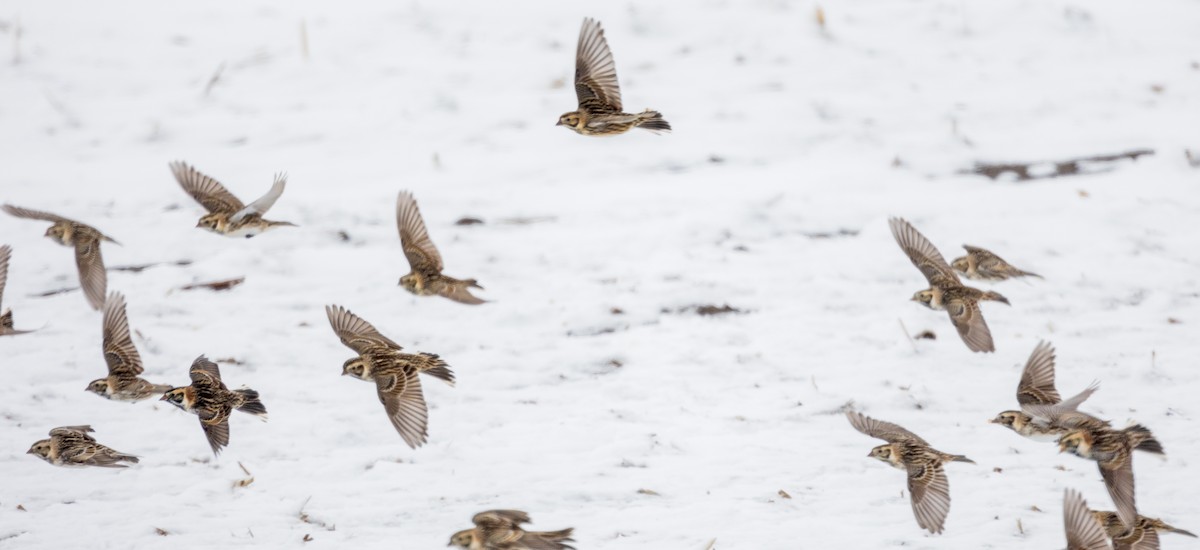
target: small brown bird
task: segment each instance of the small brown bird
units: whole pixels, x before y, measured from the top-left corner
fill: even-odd
[[[100,246],[101,240],[121,244],[91,226],[50,213],[23,208],[5,204],[2,209],[15,217],[53,222],[52,226],[46,231],[45,236],[64,246],[74,247],[76,262],[84,295],[93,309],[100,309],[104,303],[107,283],[106,271],[101,254]]]
[[[1062,436],[1059,440],[1060,452],[1068,452],[1082,458],[1096,461],[1107,489],[1117,509],[1121,522],[1128,526],[1137,526],[1134,477],[1132,463],[1132,451],[1137,450],[1163,455],[1165,450],[1149,430],[1139,424],[1120,430],[1104,427],[1090,427],[1074,430]]]
[[[138,463],[138,457],[116,451],[97,442],[89,433],[94,431],[89,425],[57,427],[49,432],[50,438],[36,441],[26,453],[33,454],[55,466],[72,467],[92,466],[110,468],[125,468],[127,463]]]
[[[402,190],[397,197],[396,211],[398,230],[403,250],[410,267],[410,272],[399,279],[399,285],[414,295],[423,296],[442,296],[463,304],[476,305],[486,302],[471,294],[469,288],[483,289],[475,279],[460,280],[441,274],[444,268],[441,256],[428,234],[423,218],[411,193]]]
[[[951,264],[954,269],[964,274],[968,279],[990,281],[996,282],[1014,278],[1031,276],[1041,278],[1038,274],[1021,270],[1013,266],[995,254],[985,249],[968,245],[962,245],[969,252],[966,256],[955,259]]]
[[[964,343],[973,352],[994,352],[993,340],[979,306],[980,301],[990,300],[1010,304],[1005,297],[992,291],[983,291],[963,285],[957,276],[934,246],[908,222],[899,218],[890,218],[889,225],[894,238],[911,261],[924,275],[930,284],[930,288],[916,293],[912,299],[934,310],[946,311]]]
[[[124,297],[119,293],[115,292],[110,294],[105,306],[102,329],[103,354],[108,367],[108,376],[91,382],[86,390],[108,399],[122,401],[135,402],[166,393],[172,386],[153,384],[139,377],[144,370],[140,356],[132,340],[127,318]]]
[[[12,335],[16,335],[33,332],[29,330],[20,330],[14,329],[12,310],[3,310],[2,305],[3,295],[7,280],[9,263],[11,255],[11,247],[7,245],[0,246],[0,313],[0,336]]]
[[[160,400],[169,402],[183,410],[197,415],[214,455],[218,455],[229,442],[229,419],[233,409],[257,416],[266,421],[267,412],[256,391],[246,388],[230,391],[222,381],[218,366],[202,355],[195,360],[190,369],[190,377],[192,381],[190,385],[171,389],[164,394]]]
[[[284,192],[287,178],[286,174],[276,174],[272,188],[266,194],[249,205],[245,205],[216,180],[199,172],[185,163],[177,161],[169,165],[179,185],[195,200],[210,213],[201,217],[196,226],[224,236],[239,238],[250,238],[273,228],[283,226],[296,226],[293,223],[267,220],[262,217],[274,204]]]
[[[919,526],[935,534],[943,532],[944,523],[950,509],[950,497],[948,480],[943,470],[943,464],[949,462],[975,463],[964,456],[945,453],[932,448],[927,442],[915,434],[895,424],[874,419],[856,412],[847,412],[847,417],[854,428],[869,436],[885,440],[888,444],[877,446],[867,455],[908,472],[908,485],[913,511]]]
[[[1121,521],[1117,513],[1110,511],[1100,511],[1092,510],[1091,514],[1103,527],[1106,534],[1111,538],[1118,538],[1127,533],[1127,528]],[[1172,526],[1156,518],[1151,518],[1138,514],[1138,527],[1145,531],[1154,531],[1160,533],[1173,533],[1196,538],[1197,535],[1189,531]]]
[[[343,344],[359,355],[344,362],[343,373],[365,381],[374,381],[378,395],[393,426],[408,445],[414,449],[427,442],[428,413],[418,373],[423,373],[442,380],[453,386],[456,379],[447,364],[437,355],[428,353],[410,354],[401,352],[402,347],[381,334],[369,323],[339,305],[326,306],[327,315],[333,330]]]
[[[621,134],[635,127],[643,128],[656,133],[671,132],[671,127],[659,112],[648,109],[638,114],[624,113],[614,60],[599,22],[587,17],[583,22],[579,37],[576,56],[575,87],[579,106],[577,110],[563,114],[556,125],[566,127],[581,135],[596,136],[607,136]]]
[[[1008,410],[1000,413],[989,422],[1002,425],[1027,438],[1039,441],[1055,441],[1067,432],[1084,426],[1107,427],[1107,422],[1077,411],[1078,407],[1099,388],[1098,383],[1094,383],[1086,389],[1067,400],[1062,400],[1055,386],[1055,351],[1051,343],[1042,341],[1036,346],[1026,363],[1016,393],[1018,402],[1022,407],[1021,411]]]
[[[1111,550],[1099,523],[1095,521],[1089,513],[1086,502],[1079,493],[1070,489],[1065,490],[1063,510],[1065,531],[1067,540],[1067,550]]]
[[[464,548],[471,550],[574,550],[573,546],[565,544],[572,541],[573,528],[550,532],[531,532],[523,530],[521,525],[532,522],[525,512],[514,510],[491,510],[477,514],[472,518],[475,528],[460,531],[452,535],[448,546]]]

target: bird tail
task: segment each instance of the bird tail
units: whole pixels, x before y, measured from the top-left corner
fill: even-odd
[[[154,394],[159,395],[164,394],[174,388],[170,385],[166,384],[151,384],[151,389]]]
[[[1035,277],[1040,279],[1044,279],[1044,277],[1036,273],[1020,270],[1018,268],[1017,273],[1018,276],[1026,276]]]
[[[13,319],[11,310],[6,310],[0,317],[0,328],[13,328]]]
[[[647,110],[638,115],[637,127],[649,130],[655,133],[663,133],[670,132],[672,129],[669,123],[663,118],[662,114],[656,111]]]
[[[94,458],[93,465],[106,468],[124,468],[129,467],[122,462],[134,463],[138,463],[140,459],[136,456],[118,452],[114,450],[108,449],[112,453],[98,453]]]
[[[1148,428],[1138,424],[1127,428],[1123,430],[1128,436],[1134,449],[1156,454],[1165,454],[1165,450]]]
[[[962,455],[948,455],[947,460],[951,462],[961,462],[973,464],[977,464],[974,461]]]
[[[297,225],[291,222],[283,221],[268,221],[268,227],[278,227],[283,226],[294,227],[298,227]]]
[[[554,548],[560,550],[574,550],[574,547],[563,543],[574,542],[573,536],[573,528],[568,528],[559,531],[528,533],[535,536],[542,541],[554,544],[553,546],[546,546],[546,548]]]
[[[996,301],[1011,305],[1008,299],[1002,295],[996,292],[992,291],[987,291],[982,294],[981,299],[983,300]]]
[[[236,408],[240,411],[265,418],[267,414],[267,410],[261,400],[257,391],[245,388],[233,391],[243,397],[245,401],[241,405]]]
[[[1169,532],[1187,536],[1195,538],[1199,538],[1197,535],[1189,531],[1182,529],[1163,523],[1161,529]]]
[[[481,289],[482,290],[486,290],[480,285],[479,285],[476,279],[467,279],[463,281],[468,287]]]
[[[452,386],[455,385],[455,377],[448,364],[437,355],[429,353],[421,353],[417,355],[420,359],[418,366],[418,370],[423,373],[445,381]]]

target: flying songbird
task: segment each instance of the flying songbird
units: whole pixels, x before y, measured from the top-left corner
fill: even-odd
[[[1094,383],[1078,394],[1064,401],[1060,396],[1055,386],[1055,351],[1051,343],[1042,341],[1037,345],[1026,362],[1016,393],[1017,400],[1023,409],[1003,411],[990,421],[1008,428],[1024,437],[1038,441],[1055,441],[1070,430],[1085,426],[1104,427],[1110,423],[1077,411],[1078,406],[1088,399],[1098,388],[1098,383]]]
[[[622,134],[635,127],[642,128],[658,133],[669,132],[672,128],[659,112],[648,109],[640,113],[632,114],[623,112],[620,90],[613,58],[600,23],[587,17],[582,24],[576,54],[575,87],[579,106],[577,110],[563,114],[559,119],[557,126],[564,126],[581,135],[602,136]]]
[[[50,438],[36,441],[26,453],[32,454],[55,466],[72,467],[80,467],[91,466],[109,468],[126,468],[128,463],[136,463],[140,460],[136,456],[119,452],[97,442],[89,433],[94,431],[89,425],[57,427],[49,432]]]
[[[954,269],[960,272],[969,279],[999,282],[1010,278],[1027,277],[1043,278],[1038,274],[1021,270],[1013,266],[995,254],[985,249],[968,245],[962,245],[968,253],[966,256],[955,259],[951,264]]]
[[[401,191],[397,197],[396,212],[398,230],[404,254],[410,266],[410,272],[400,278],[399,285],[414,295],[423,296],[442,296],[463,304],[476,305],[486,302],[471,294],[470,288],[484,289],[475,279],[458,279],[441,274],[444,268],[440,254],[429,236],[426,226],[413,195],[406,191]]]
[[[201,354],[190,367],[189,374],[192,381],[190,385],[172,389],[166,392],[160,400],[168,402],[183,410],[197,415],[214,455],[218,455],[229,442],[229,416],[236,410],[257,416],[266,421],[267,412],[256,391],[249,389],[228,390],[221,378],[218,366]]]
[[[520,526],[531,521],[529,516],[525,512],[514,510],[491,510],[476,514],[473,518],[474,528],[460,531],[452,535],[448,546],[476,550],[574,550],[573,546],[565,544],[572,541],[573,528],[550,532],[536,532],[526,531]]]
[[[913,264],[923,273],[931,287],[915,293],[911,299],[931,309],[946,311],[964,343],[973,352],[994,352],[993,340],[979,305],[980,301],[997,301],[1008,304],[1008,300],[996,292],[980,290],[963,285],[953,270],[934,246],[908,222],[899,218],[890,218],[889,225],[894,238]]]
[[[92,381],[85,390],[111,400],[134,402],[161,395],[170,390],[172,386],[152,384],[140,377],[144,370],[141,358],[132,340],[126,313],[124,297],[120,293],[114,292],[109,296],[104,309],[102,332],[103,355],[108,369],[108,376]]]
[[[266,194],[248,205],[244,205],[241,201],[216,180],[199,172],[184,162],[175,161],[169,165],[177,181],[184,191],[209,212],[200,218],[196,226],[221,235],[237,238],[250,238],[274,228],[282,226],[295,226],[292,222],[267,220],[263,217],[284,192],[287,178],[286,174],[276,174],[272,187]]]
[[[854,428],[865,434],[889,442],[872,449],[868,456],[907,472],[909,493],[914,514],[919,526],[934,534],[941,533],[950,508],[950,497],[948,480],[943,469],[943,464],[950,462],[975,463],[964,456],[945,453],[932,448],[927,442],[915,434],[895,424],[874,419],[850,410],[846,416]]]
[[[422,373],[442,380],[453,386],[455,381],[454,374],[438,355],[426,353],[411,354],[402,352],[402,347],[380,333],[372,325],[341,306],[329,305],[326,310],[331,327],[342,343],[359,354],[343,363],[343,374],[366,381],[375,383],[378,396],[392,425],[407,444],[414,449],[427,442],[428,411],[418,374]]]
[[[1161,455],[1166,452],[1148,428],[1138,425],[1134,425],[1119,431],[1108,427],[1087,426],[1067,433],[1059,439],[1060,452],[1068,452],[1082,458],[1096,461],[1107,489],[1117,509],[1117,513],[1123,525],[1137,527],[1138,521],[1135,498],[1135,486],[1132,462],[1134,449]]]
[[[45,236],[64,246],[73,247],[81,285],[84,295],[93,309],[99,310],[104,305],[107,283],[106,271],[101,254],[100,246],[101,240],[121,244],[91,226],[50,213],[4,204],[2,209],[15,217],[53,222],[52,226],[46,231]]]
[[[12,311],[3,309],[3,304],[2,300],[7,280],[9,263],[11,255],[11,247],[7,245],[0,246],[0,336],[13,335],[17,335],[32,332],[31,330],[20,330],[14,329]]]
[[[1102,511],[1092,510],[1090,514],[1102,525],[1107,536],[1111,538],[1119,538],[1126,534],[1128,529],[1121,521],[1117,513],[1110,511]],[[1164,522],[1160,519],[1148,517],[1138,514],[1138,527],[1144,531],[1154,531],[1158,533],[1173,533],[1196,538],[1197,535],[1189,531],[1175,527]]]

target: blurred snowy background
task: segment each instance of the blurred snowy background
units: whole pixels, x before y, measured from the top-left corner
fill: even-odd
[[[1020,367],[1040,338],[1057,345],[1062,393],[1104,383],[1085,408],[1120,425],[1133,418],[1153,429],[1169,452],[1166,460],[1143,454],[1135,459],[1140,511],[1195,531],[1200,525],[1195,479],[1200,303],[1200,171],[1189,166],[1184,149],[1200,150],[1200,4],[1193,1],[884,1],[456,2],[7,2],[0,3],[0,200],[92,223],[124,244],[103,249],[109,268],[189,259],[191,265],[109,272],[109,288],[124,293],[149,380],[182,385],[197,354],[220,360],[227,383],[261,391],[271,422],[235,414],[230,448],[214,461],[194,417],[155,402],[121,405],[84,392],[87,382],[104,374],[99,317],[78,293],[34,295],[77,284],[71,252],[42,237],[46,225],[0,215],[0,242],[15,247],[4,304],[33,335],[0,339],[0,548],[435,548],[484,508],[526,509],[540,530],[575,526],[579,549],[718,549],[879,548],[1062,548],[1062,489],[1079,488],[1094,507],[1112,507],[1094,465],[985,422],[1013,405]],[[970,355],[944,317],[907,301],[924,283],[885,228],[890,215],[907,217],[950,258],[963,242],[986,247],[1047,279],[994,285],[1013,305],[985,305],[998,353]],[[431,443],[412,452],[389,426],[371,386],[338,375],[349,353],[330,331],[322,306],[344,304],[410,350],[440,353],[459,375],[457,388],[427,382]],[[553,125],[576,102],[571,88],[576,34],[585,15],[605,24],[628,109],[660,109],[676,132],[590,140]],[[901,423],[944,451],[966,454],[980,464],[948,466],[954,504],[943,536],[929,536],[916,527],[900,473],[865,457],[877,442],[854,431],[839,411],[849,402],[872,416]],[[168,161],[187,160],[249,201],[265,192],[275,171],[289,172],[289,186],[269,217],[299,224],[244,242],[192,228],[202,212],[170,177]],[[492,303],[475,308],[406,294],[395,282],[406,271],[391,206],[399,189],[413,190],[451,275],[478,278]],[[24,453],[52,427],[86,422],[103,443],[143,458],[125,471],[56,469]],[[1096,173],[1022,181],[969,174],[975,163],[1054,161],[1140,149],[1156,154],[1085,168]],[[188,283],[244,276],[246,283],[227,292],[180,291]],[[1167,535],[1163,548],[1197,548],[1196,540]],[[698,316],[702,305],[729,306],[739,312]],[[909,342],[900,323],[912,334],[931,329],[938,339]]]

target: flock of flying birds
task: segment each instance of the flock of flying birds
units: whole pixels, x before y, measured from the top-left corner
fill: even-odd
[[[1032,440],[1056,442],[1060,450],[1095,462],[1117,512],[1089,510],[1079,493],[1067,489],[1064,498],[1064,523],[1069,550],[1159,550],[1158,532],[1170,532],[1197,537],[1192,533],[1139,514],[1136,506],[1133,461],[1134,450],[1163,455],[1165,450],[1149,429],[1137,424],[1118,430],[1109,422],[1077,410],[1100,386],[1095,383],[1069,399],[1062,399],[1055,385],[1055,350],[1048,342],[1040,342],[1025,364],[1016,394],[1020,410],[1003,411],[990,421]],[[982,248],[964,245],[968,255],[948,263],[925,236],[904,219],[894,218],[888,222],[896,242],[929,283],[929,288],[915,293],[911,299],[935,310],[945,310],[966,346],[973,352],[994,352],[993,340],[978,303],[985,301],[1010,302],[995,291],[985,291],[963,285],[958,272],[970,279],[997,282],[1036,274],[1016,268],[998,256]],[[846,418],[857,431],[888,442],[872,449],[869,456],[906,471],[911,504],[918,526],[933,533],[942,533],[951,502],[944,464],[951,462],[975,463],[967,457],[937,450],[918,435],[898,425],[849,411]]]
[[[1067,489],[1064,499],[1064,520],[1069,550],[1159,549],[1158,532],[1197,536],[1136,512],[1132,459],[1134,450],[1163,454],[1163,447],[1141,424],[1119,429],[1077,409],[1098,387],[1097,383],[1064,401],[1055,387],[1055,352],[1049,343],[1041,342],[1030,355],[1017,388],[1018,410],[1004,411],[991,420],[1029,439],[1057,442],[1059,449],[1096,462],[1117,512],[1091,511],[1078,493]],[[201,354],[189,368],[189,385],[177,387],[145,381],[141,359],[131,337],[124,296],[117,292],[107,293],[106,272],[101,253],[102,242],[120,243],[90,225],[50,213],[5,204],[1,209],[15,217],[52,222],[45,235],[62,245],[74,248],[82,292],[93,309],[103,310],[102,343],[108,374],[89,383],[86,390],[109,400],[135,402],[156,397],[197,416],[214,456],[230,443],[229,420],[235,410],[267,419],[267,411],[256,390],[228,389],[217,365]],[[325,312],[335,335],[356,355],[343,363],[342,374],[372,383],[391,423],[406,444],[415,449],[428,441],[428,413],[419,377],[424,374],[453,385],[456,377],[446,362],[434,353],[409,353],[366,321],[339,305],[328,305]],[[1038,275],[1015,267],[986,249],[964,245],[967,255],[947,263],[935,247],[907,221],[893,217],[889,223],[896,242],[929,282],[929,288],[915,293],[911,299],[933,310],[945,310],[965,345],[973,352],[993,352],[995,346],[979,304],[987,300],[1010,304],[1003,295],[963,285],[958,273],[969,279],[995,282]],[[557,124],[587,136],[617,135],[639,127],[659,134],[672,130],[660,113],[649,109],[637,114],[624,113],[613,59],[599,22],[585,18],[577,44],[575,82],[579,109],[562,115]],[[857,431],[888,442],[873,449],[868,455],[907,472],[910,499],[918,525],[932,533],[941,533],[950,508],[949,484],[942,465],[951,462],[975,463],[966,457],[939,451],[919,436],[895,424],[848,411],[849,422]],[[216,180],[179,161],[169,166],[180,187],[207,211],[196,226],[227,237],[250,238],[275,228],[296,225],[263,217],[285,191],[287,175],[277,175],[269,192],[247,206]],[[482,288],[475,279],[458,279],[443,274],[443,259],[431,239],[413,195],[402,190],[396,202],[397,231],[411,271],[399,279],[399,286],[417,296],[441,296],[470,306],[486,303],[471,292]],[[474,527],[453,534],[448,545],[475,550],[571,550],[573,528],[550,532],[524,531],[530,516],[517,510],[489,510],[473,516]],[[139,459],[96,442],[88,425],[57,427],[27,451],[53,465],[122,468]],[[6,285],[11,246],[0,246],[0,300]],[[31,332],[14,328],[11,310],[0,315],[0,336]]]

